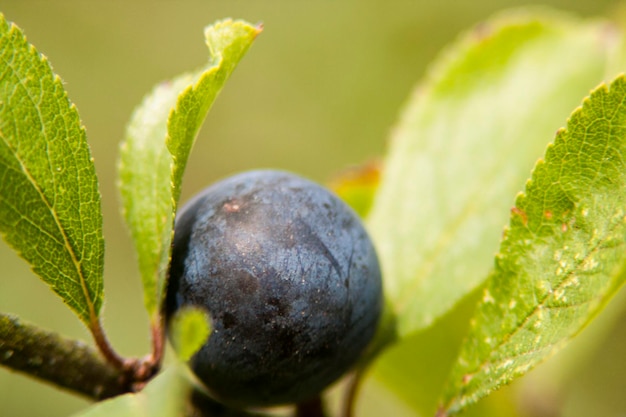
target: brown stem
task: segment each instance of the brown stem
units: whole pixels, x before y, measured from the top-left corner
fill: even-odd
[[[440,407],[437,411],[435,417],[446,417],[449,415],[444,411],[443,407]]]
[[[160,369],[164,351],[164,333],[162,320],[160,316],[151,321],[152,353],[142,358],[125,358],[118,354],[113,348],[106,337],[105,333],[100,321],[97,319],[91,324],[91,329],[95,342],[104,358],[112,365],[125,375],[127,381],[129,381],[133,391],[138,391],[142,389],[149,380],[157,374]]]
[[[151,322],[152,352],[142,359],[133,359],[127,360],[127,371],[130,377],[134,381],[133,386],[134,391],[140,391],[150,379],[158,373],[161,367],[164,351],[165,341],[164,328],[162,318],[158,317]]]
[[[65,338],[54,332],[47,331],[31,324],[21,322],[17,317],[0,312],[0,365],[34,377],[94,400],[100,400],[135,391],[139,382],[146,382],[157,372],[162,360],[164,343],[163,326],[153,326],[153,353],[143,360],[121,358],[113,351],[101,333],[97,333],[100,352],[81,341]],[[231,409],[211,399],[198,391],[194,391],[189,401],[186,416],[191,417],[268,417],[272,414],[258,413]],[[325,417],[321,398],[297,405],[297,417]],[[145,381],[138,377],[140,368],[149,371],[150,375],[144,374]],[[106,361],[102,358],[105,351],[110,356]]]
[[[296,417],[326,417],[323,401],[320,395],[310,400],[300,403],[296,405]]]
[[[232,409],[212,399],[202,392],[198,390],[193,390],[187,405],[185,417],[272,417],[271,414],[260,413],[242,410]]]
[[[92,399],[98,400],[129,392],[131,388],[125,375],[118,369],[105,362],[97,351],[82,342],[65,338],[57,334],[20,321],[17,317],[0,312],[0,364],[17,371],[25,373],[64,388],[68,389]]]
[[[153,322],[151,329],[152,331],[153,353],[153,357],[160,362],[163,354],[164,340],[163,324],[162,324],[160,319],[158,319]]]
[[[124,358],[117,353],[110,344],[106,336],[100,320],[96,318],[91,324],[90,328],[95,342],[101,353],[108,362],[121,371],[127,373],[131,365],[130,361]]]
[[[165,336],[163,318],[159,315],[156,319],[152,320],[151,325],[152,347],[151,361],[154,368],[159,369],[162,362],[164,352],[165,342]]]
[[[361,384],[362,378],[362,374],[360,371],[356,371],[351,377],[347,385],[347,390],[344,401],[343,408],[342,417],[352,417],[354,414],[354,407],[359,388]]]

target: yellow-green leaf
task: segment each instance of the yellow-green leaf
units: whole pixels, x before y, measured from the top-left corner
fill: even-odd
[[[423,329],[452,308],[461,298],[483,283],[489,272],[514,195],[552,136],[581,98],[602,80],[606,71],[611,38],[604,24],[584,22],[558,14],[517,11],[482,23],[465,36],[434,65],[427,80],[418,87],[408,104],[394,133],[368,224],[380,256],[387,295],[393,303],[398,318],[399,334],[404,337]]]
[[[366,217],[370,210],[380,181],[381,164],[377,161],[373,161],[359,166],[357,166],[340,173],[331,180],[330,187],[343,200],[362,217]]]
[[[206,343],[211,331],[208,315],[204,310],[192,307],[187,307],[177,311],[169,325],[169,330],[170,340],[179,357],[183,361],[187,361]]]
[[[180,192],[182,178],[186,162],[198,132],[208,111],[230,75],[244,55],[261,29],[241,21],[224,20],[208,27],[205,32],[206,41],[210,52],[209,62],[206,66],[193,73],[186,74],[157,86],[135,111],[127,129],[126,139],[122,145],[119,172],[123,211],[137,250],[144,291],[145,306],[151,315],[155,314],[162,299],[169,260],[174,216]]]

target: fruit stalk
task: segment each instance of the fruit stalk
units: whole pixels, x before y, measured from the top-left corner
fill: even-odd
[[[300,403],[296,405],[296,412],[295,417],[327,417],[323,401],[320,395],[310,400]]]

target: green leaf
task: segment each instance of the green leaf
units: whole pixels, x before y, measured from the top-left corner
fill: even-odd
[[[127,394],[97,403],[87,409],[75,415],[75,417],[107,417],[111,416],[120,417],[171,417],[184,415],[187,399],[191,386],[185,377],[181,368],[173,365],[151,381],[144,390],[136,394]]]
[[[86,136],[75,107],[69,101],[60,79],[53,73],[48,61],[29,44],[20,30],[0,16],[0,231],[5,239],[32,267],[34,272],[40,276],[89,327],[96,322],[103,300],[103,264],[104,244],[102,234],[102,220],[97,178],[86,140]]]
[[[439,398],[451,365],[457,357],[459,348],[469,326],[467,318],[471,316],[481,292],[476,290],[462,300],[451,310],[439,319],[437,324],[408,337],[400,342],[390,346],[377,360],[372,367],[370,379],[387,388],[397,396],[396,401],[403,403],[412,408],[413,415],[426,416],[433,416],[438,406]],[[368,399],[362,399],[363,403]]]
[[[397,315],[400,336],[405,337],[426,327],[447,311],[464,296],[483,283],[489,272],[514,195],[553,134],[582,97],[601,81],[606,70],[607,52],[612,43],[604,24],[582,22],[556,14],[535,14],[518,11],[485,22],[466,35],[433,67],[427,80],[420,85],[406,107],[394,134],[368,224],[381,259],[386,293],[393,303]]]
[[[558,131],[554,144],[549,146],[544,160],[538,162],[524,193],[518,196],[496,262],[495,267],[474,317],[469,337],[463,345],[457,362],[451,374],[444,397],[445,412],[453,414],[528,371],[561,348],[594,318],[626,280],[626,78],[620,76],[608,88],[603,84],[571,115],[566,128]]]
[[[206,29],[205,34],[210,53],[209,63],[197,71],[158,85],[135,111],[128,126],[126,140],[122,145],[119,173],[124,216],[131,232],[138,255],[146,308],[151,315],[155,314],[162,299],[169,260],[174,216],[180,192],[182,178],[186,162],[198,132],[211,106],[226,81],[262,29],[240,21],[223,20]]]
[[[170,340],[179,357],[183,361],[187,361],[206,343],[211,331],[208,315],[203,309],[191,307],[187,307],[177,311],[170,325]]]

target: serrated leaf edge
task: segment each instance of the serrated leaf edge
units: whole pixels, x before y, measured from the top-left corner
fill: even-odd
[[[87,305],[87,314],[73,307],[67,302],[65,297],[58,292],[55,285],[44,280],[65,303],[90,329],[98,323],[98,318],[101,305],[97,300],[102,298],[103,278],[101,273],[98,278],[94,290],[96,300],[92,298],[82,265],[76,254],[75,248],[71,245],[62,223],[53,208],[30,172],[7,141],[5,136],[0,131],[0,138],[12,152],[22,171],[50,212],[59,231],[63,237],[65,247],[70,255],[80,281],[80,286]],[[79,123],[78,129],[84,139],[87,134],[78,113],[75,104],[71,102],[60,78],[54,71],[47,58],[42,54],[38,52],[34,45],[30,44],[23,32],[15,23],[7,21],[0,11],[0,26],[4,26],[8,37],[17,36],[28,46],[28,52],[36,60],[45,65],[51,76],[55,87],[62,91],[62,99],[67,101],[69,110],[74,112]],[[100,190],[96,187],[96,196],[99,202],[101,198]],[[35,267],[28,262],[33,272],[38,275]],[[23,258],[21,250],[15,249],[19,256]],[[6,232],[0,232],[5,241]],[[91,153],[87,145],[87,153]],[[91,162],[94,159],[89,155]]]
[[[513,359],[543,351],[548,351],[540,361],[524,366],[519,367],[508,378],[504,377],[492,387],[481,394],[476,393],[466,396],[461,393],[449,399],[445,406],[441,406],[436,417],[445,417],[453,415],[509,383],[514,379],[525,374],[533,368],[550,358],[575,337],[598,315],[619,289],[626,281],[626,259],[611,277],[606,293],[592,298],[582,303],[568,305],[568,308],[590,303],[595,303],[590,314],[578,328],[567,337],[559,341],[534,350],[529,350],[517,355],[495,362],[490,359],[485,361],[478,366],[474,372],[467,373],[463,376],[464,382],[469,382],[475,374],[494,365],[494,363],[504,363]],[[492,348],[492,354],[496,352],[529,323],[532,317],[549,308],[546,303],[562,286],[566,286],[573,273],[600,249],[606,237],[597,242],[582,259],[567,272],[552,292],[545,295],[533,310],[519,321],[512,333],[507,334],[497,345]],[[572,113],[567,120],[567,127],[561,128],[557,131],[554,141],[547,146],[545,154],[559,142],[563,142],[571,121],[580,116],[594,97],[600,94],[608,94],[612,86],[618,83],[626,84],[626,77],[623,73],[608,85],[604,82],[594,89]],[[527,192],[519,192],[516,198],[515,207],[511,210],[510,224],[523,224],[526,228],[528,220],[525,213],[518,208],[521,202],[527,198]],[[535,174],[545,163],[545,159],[541,158],[537,162],[531,174],[525,185],[526,190],[532,185]],[[490,299],[489,289],[485,288],[479,305]],[[508,239],[511,227],[507,226],[504,231],[503,242]],[[475,322],[471,322],[471,328],[475,328]],[[496,262],[501,257],[499,253],[496,257]],[[613,229],[621,224],[615,223]],[[622,220],[626,222],[626,216]],[[491,275],[487,282],[492,279]],[[622,102],[626,101],[626,96]]]

